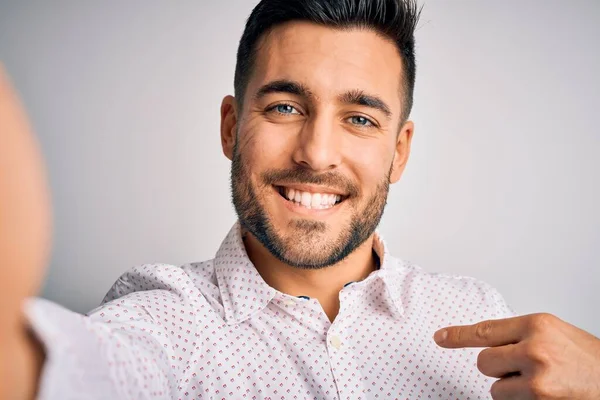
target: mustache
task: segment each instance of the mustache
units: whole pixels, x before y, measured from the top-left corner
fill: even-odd
[[[310,184],[327,186],[342,191],[349,197],[354,197],[359,195],[360,191],[359,186],[348,178],[336,172],[328,172],[316,174],[306,168],[300,167],[289,169],[269,170],[262,173],[261,178],[266,185],[297,184]]]

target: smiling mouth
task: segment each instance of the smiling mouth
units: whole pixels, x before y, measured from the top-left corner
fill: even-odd
[[[282,186],[275,186],[278,192],[284,199],[297,205],[309,209],[329,209],[334,207],[344,201],[349,196],[338,195],[340,194],[322,193],[313,193],[299,190]]]

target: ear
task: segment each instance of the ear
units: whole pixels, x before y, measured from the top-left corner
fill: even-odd
[[[228,159],[232,160],[236,138],[237,124],[237,104],[236,100],[233,96],[229,95],[222,100],[220,111],[221,119],[221,124],[220,128],[221,134],[221,140],[223,152]]]
[[[409,157],[412,138],[414,130],[414,123],[411,121],[406,121],[398,134],[390,178],[390,183],[396,183],[400,178],[404,170]]]

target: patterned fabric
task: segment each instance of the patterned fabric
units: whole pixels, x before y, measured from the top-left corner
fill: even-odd
[[[124,274],[109,291],[102,305],[83,317],[44,300],[31,300],[26,309],[35,330],[47,348],[47,361],[43,371],[40,398],[47,399],[376,399],[487,399],[492,381],[479,373],[476,367],[477,349],[450,350],[439,348],[432,339],[433,332],[446,325],[475,323],[487,319],[508,317],[514,314],[495,289],[480,281],[470,278],[430,273],[389,255],[381,237],[377,237],[374,250],[380,257],[381,267],[362,281],[349,284],[340,291],[340,311],[332,324],[316,299],[290,296],[267,285],[247,257],[238,222],[227,236],[213,260],[176,267],[171,265],[153,264],[139,266]]]

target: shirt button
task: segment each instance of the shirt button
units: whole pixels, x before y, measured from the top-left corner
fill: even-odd
[[[330,343],[334,348],[339,350],[342,345],[342,344],[341,340],[339,336],[335,335],[330,338]]]
[[[283,303],[287,306],[295,306],[296,304],[297,303],[293,300],[287,300]]]

